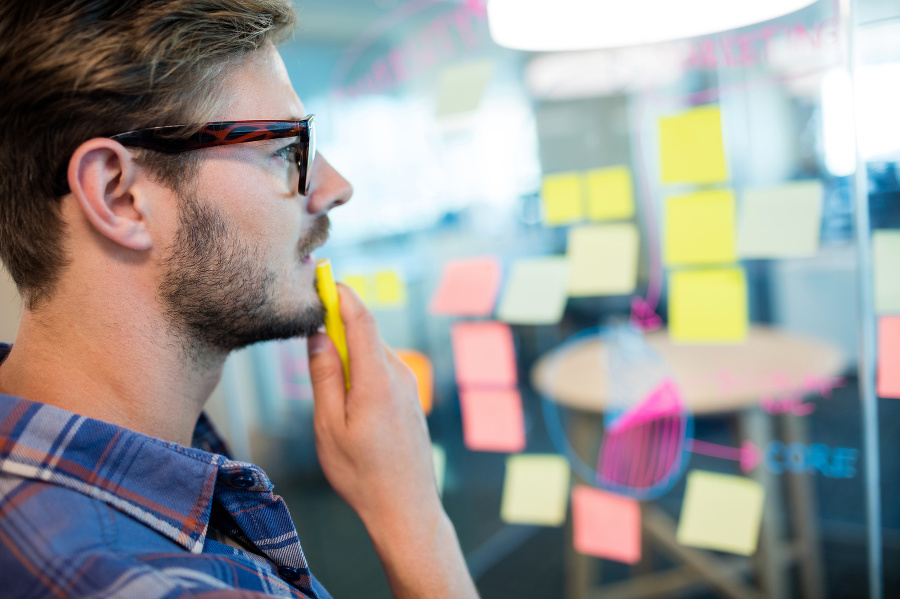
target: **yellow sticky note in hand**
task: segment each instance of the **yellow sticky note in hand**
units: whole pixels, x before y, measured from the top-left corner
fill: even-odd
[[[501,506],[501,519],[507,523],[549,526],[560,526],[565,522],[571,472],[568,462],[561,456],[553,454],[523,454],[509,457],[506,462],[506,469]]]
[[[721,115],[718,105],[706,105],[689,110],[681,114],[660,119],[659,128],[661,175],[662,183],[695,183],[702,184],[726,181],[728,177],[722,134]]]
[[[375,273],[375,284],[377,303],[379,307],[403,307],[406,303],[406,287],[404,282],[398,272],[391,270],[386,270]]]
[[[665,262],[670,265],[683,265],[729,263],[736,261],[735,208],[735,201],[733,193],[727,190],[707,190],[668,198],[666,205],[665,234]]]
[[[687,475],[685,495],[676,536],[678,542],[683,545],[728,552],[748,556],[756,552],[764,503],[764,488],[757,482],[747,478],[696,470]]]
[[[745,274],[742,268],[679,271],[669,274],[669,330],[672,341],[692,343],[738,342],[745,340],[748,327],[747,291]]]
[[[557,226],[570,224],[584,219],[584,190],[582,174],[575,172],[545,175],[542,186],[542,194],[545,224],[549,226]]]
[[[595,225],[576,227],[569,230],[567,252],[570,268],[569,295],[575,297],[621,295],[631,294],[636,287],[639,252],[639,235],[636,227],[630,223]]]
[[[607,168],[590,170],[586,174],[585,178],[587,193],[588,217],[595,221],[629,219],[634,215],[634,197],[632,177],[629,169],[625,165]]]

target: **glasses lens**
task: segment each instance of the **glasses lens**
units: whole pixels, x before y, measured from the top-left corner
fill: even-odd
[[[306,157],[305,174],[304,189],[303,194],[307,195],[311,179],[312,168],[316,153],[316,134],[314,121],[316,116],[310,114],[308,122],[308,132],[309,140]]]

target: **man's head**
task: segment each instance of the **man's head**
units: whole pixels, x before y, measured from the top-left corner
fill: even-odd
[[[323,159],[317,158],[312,169],[312,184],[306,197],[298,193],[297,165],[290,157],[292,138],[225,146],[174,154],[123,147],[108,136],[146,127],[182,125],[187,136],[209,121],[301,119],[305,113],[273,44],[290,32],[294,17],[289,0],[34,0],[0,5],[0,159],[0,254],[31,311],[38,309],[62,289],[73,289],[70,279],[96,272],[98,262],[107,261],[111,272],[145,275],[172,330],[196,347],[211,346],[227,350],[259,340],[308,333],[321,322],[321,306],[314,294],[314,266],[307,254],[327,237],[327,210],[349,199],[350,187]]]

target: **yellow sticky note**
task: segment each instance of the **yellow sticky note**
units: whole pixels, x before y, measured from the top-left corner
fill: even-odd
[[[584,216],[584,194],[582,174],[575,172],[545,175],[542,186],[542,193],[545,223],[549,226],[560,226],[583,220]]]
[[[736,261],[735,208],[734,194],[728,190],[706,190],[685,195],[670,197],[666,203],[665,238],[665,262],[670,265],[683,265],[729,263]]]
[[[550,256],[518,260],[513,265],[497,313],[497,318],[507,323],[532,325],[549,324],[557,324],[562,318],[565,309],[570,275],[568,261],[565,257]]]
[[[372,292],[369,278],[363,275],[351,274],[342,277],[341,282],[352,288],[360,297],[364,303],[368,304],[372,303],[375,294]]]
[[[444,69],[439,78],[436,116],[440,117],[467,113],[475,111],[479,106],[494,69],[493,61],[479,61],[454,65]]]
[[[569,295],[575,297],[615,295],[624,295],[632,293],[636,286],[639,252],[639,235],[636,227],[630,223],[595,225],[575,227],[569,230],[567,251],[570,267]]]
[[[718,105],[706,105],[689,110],[681,114],[660,119],[659,124],[659,134],[661,157],[661,177],[663,183],[712,183],[726,181],[728,177],[724,151],[720,110]]]
[[[823,186],[819,180],[793,182],[772,187],[746,189],[741,195],[741,207],[738,234],[738,252],[742,258],[792,258],[813,256],[817,252],[820,234],[823,197]]]
[[[397,271],[387,270],[375,273],[375,284],[377,304],[381,307],[401,307],[405,305],[407,296],[405,283]]]
[[[560,526],[565,522],[571,472],[569,465],[564,457],[554,454],[522,454],[509,457],[506,462],[506,469],[501,506],[501,519],[506,523],[552,526]]]
[[[634,214],[634,197],[632,177],[629,169],[625,165],[607,168],[590,170],[586,174],[585,178],[588,203],[588,216],[591,220],[598,221],[624,219],[630,219]]]
[[[875,311],[879,314],[900,313],[900,260],[900,230],[877,230],[872,233],[873,275],[875,302]]]
[[[673,341],[692,343],[721,342],[739,342],[745,339],[748,326],[747,289],[745,274],[742,268],[679,271],[671,273],[669,279],[669,332]]]
[[[676,535],[677,541],[683,545],[728,552],[748,556],[756,552],[764,503],[764,488],[757,482],[747,478],[696,470],[688,474],[682,511]]]

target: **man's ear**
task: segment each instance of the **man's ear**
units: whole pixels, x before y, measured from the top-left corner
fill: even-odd
[[[86,217],[100,233],[114,242],[133,250],[148,250],[152,245],[152,239],[146,227],[145,207],[136,195],[135,184],[138,167],[128,150],[118,142],[108,138],[93,138],[81,144],[70,158],[67,175],[71,193],[78,202]]]

